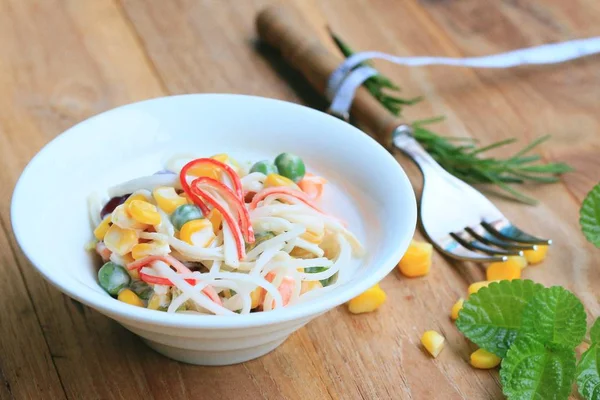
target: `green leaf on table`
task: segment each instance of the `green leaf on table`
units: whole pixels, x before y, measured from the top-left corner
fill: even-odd
[[[541,284],[537,284],[530,280],[514,280],[493,283],[470,296],[461,309],[456,325],[465,336],[480,347],[495,354],[500,357],[504,357],[509,348],[516,338],[521,328],[523,309],[532,297],[544,288]]]
[[[586,314],[582,303],[574,294],[562,287],[557,286],[549,288],[545,288],[535,294],[523,310],[521,332],[532,336],[543,342],[561,345],[571,348],[577,347],[582,341],[585,335],[587,327],[586,320]]]
[[[600,343],[600,318],[599,318],[597,319],[596,319],[592,326],[590,330],[590,338],[593,344],[594,343]]]
[[[577,364],[576,380],[579,393],[585,398],[589,400],[595,400],[600,399],[600,343],[593,343],[588,350],[584,352],[578,365]],[[598,325],[596,322],[595,326]]]
[[[553,400],[567,399],[570,393],[576,370],[576,364],[575,351],[564,346],[549,344],[544,345],[541,341],[526,335],[520,335],[513,343],[501,365],[500,376],[503,388],[503,393],[511,400],[523,400],[536,399]]]
[[[600,247],[600,184],[597,184],[587,195],[583,202],[580,212],[580,224],[583,232],[588,241],[595,245],[596,247]]]

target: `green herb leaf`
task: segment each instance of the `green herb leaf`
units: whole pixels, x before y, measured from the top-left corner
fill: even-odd
[[[571,387],[576,371],[576,360],[574,350],[558,345],[546,345],[534,338],[523,334],[517,338],[510,348],[501,365],[500,376],[503,388],[503,392],[509,400],[542,399],[547,400],[558,399],[567,399],[571,391]]]
[[[590,333],[590,338],[592,343],[600,343],[600,318],[597,318],[591,328]]]
[[[455,326],[469,339],[480,347],[495,354],[500,357],[504,357],[510,346],[514,342],[521,327],[523,310],[531,298],[544,288],[541,284],[537,284],[530,280],[514,280],[493,283],[470,296],[463,306]]]
[[[577,364],[576,380],[579,392],[585,399],[594,400],[600,399],[600,343],[594,343],[588,350],[584,352],[578,365]],[[598,325],[596,322],[594,326]]]
[[[556,286],[549,288],[545,288],[533,296],[523,310],[521,333],[530,335],[545,343],[550,343],[573,348],[577,347],[582,341],[587,329],[586,320],[586,314],[582,303],[574,294],[562,287]]]
[[[580,212],[580,224],[583,232],[588,241],[595,245],[596,247],[600,247],[600,184],[597,184],[587,195],[583,202]]]
[[[536,204],[536,200],[516,190],[507,184],[529,182],[550,183],[558,181],[557,175],[571,171],[571,167],[563,163],[529,164],[540,159],[538,155],[524,155],[548,139],[549,135],[536,139],[509,158],[481,157],[483,152],[512,143],[515,139],[500,141],[478,149],[474,145],[464,146],[457,146],[452,143],[456,139],[441,136],[425,128],[425,125],[441,120],[437,118],[433,120],[416,121],[412,124],[413,130],[413,135],[420,143],[442,167],[452,174],[468,183],[484,183],[496,185],[501,191],[516,200],[528,204]],[[365,81],[364,85],[371,95],[391,113],[395,115],[400,115],[404,106],[409,106],[421,101],[423,97],[407,98],[394,97],[393,93],[401,90],[388,78],[379,73]],[[344,56],[348,57],[354,54],[353,50],[337,36],[331,32],[329,33]]]

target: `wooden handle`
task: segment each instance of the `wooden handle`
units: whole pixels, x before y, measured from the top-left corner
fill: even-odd
[[[304,76],[320,93],[324,94],[330,74],[344,61],[342,57],[328,50],[320,40],[318,35],[313,28],[296,9],[284,6],[270,6],[259,13],[256,21],[258,33],[263,40],[280,51],[286,61],[301,72]],[[351,110],[352,115],[360,125],[376,137],[386,147],[390,144],[392,131],[402,122],[381,105],[364,87],[360,87],[357,91]]]

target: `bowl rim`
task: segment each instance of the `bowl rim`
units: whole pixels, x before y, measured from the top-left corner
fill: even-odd
[[[110,109],[90,117],[72,126],[59,134],[40,149],[27,164],[16,183],[11,200],[11,224],[17,243],[30,263],[44,279],[63,293],[100,312],[123,323],[134,322],[156,326],[205,329],[242,328],[279,324],[301,319],[307,319],[326,312],[350,300],[376,284],[391,272],[410,244],[417,223],[417,209],[414,191],[406,174],[400,165],[387,150],[371,137],[353,126],[337,118],[318,110],[299,104],[272,98],[238,94],[202,93],[165,96],[134,102]],[[273,311],[231,316],[198,315],[158,312],[116,301],[108,301],[108,297],[96,291],[84,290],[85,284],[77,280],[71,281],[62,282],[48,273],[49,268],[42,267],[43,262],[26,244],[24,227],[19,226],[15,205],[24,194],[23,188],[30,179],[29,174],[34,165],[57,145],[75,135],[93,135],[93,130],[85,131],[85,125],[93,124],[96,119],[106,118],[113,114],[129,108],[135,109],[146,104],[168,101],[192,101],[196,98],[216,98],[214,97],[237,99],[244,101],[260,101],[297,109],[300,112],[330,118],[333,124],[344,124],[345,134],[354,136],[356,140],[362,141],[361,145],[374,147],[378,154],[382,168],[391,169],[390,173],[395,175],[395,185],[399,186],[401,196],[407,196],[407,207],[404,212],[402,224],[408,225],[410,234],[400,235],[396,243],[395,249],[379,261],[380,266],[374,270],[372,274],[361,280],[350,279],[343,290],[326,293],[319,297],[319,302],[302,303],[292,307]]]

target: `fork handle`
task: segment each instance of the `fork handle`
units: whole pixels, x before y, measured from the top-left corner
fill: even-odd
[[[299,70],[315,89],[324,94],[330,76],[343,60],[341,56],[333,53],[322,43],[317,33],[300,12],[291,6],[274,5],[266,8],[259,13],[256,20],[257,29],[261,38],[270,45],[280,50],[283,57],[290,65]],[[401,122],[379,103],[364,87],[360,87],[356,92],[351,110],[352,116],[359,124],[372,134],[386,147],[390,146],[392,133]]]
[[[415,162],[419,167],[424,177],[433,173],[439,175],[443,178],[450,176],[453,180],[457,179],[447,172],[422,146],[412,135],[412,129],[409,125],[401,124],[394,130],[393,137],[393,144]]]

